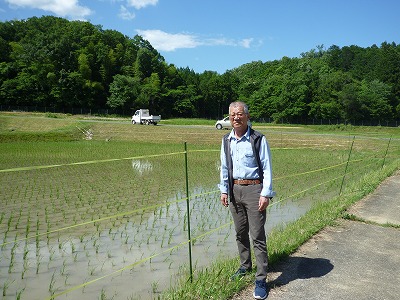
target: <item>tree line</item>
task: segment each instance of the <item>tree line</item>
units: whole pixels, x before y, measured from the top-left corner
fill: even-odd
[[[149,108],[152,113],[161,114],[165,118],[176,117],[217,119],[227,113],[230,101],[241,100],[249,103],[252,118],[294,122],[310,119],[336,119],[347,122],[368,120],[382,122],[400,119],[400,46],[393,43],[383,42],[380,46],[374,45],[364,48],[355,45],[340,47],[333,45],[326,50],[322,44],[295,58],[284,57],[278,60],[264,62],[254,61],[237,67],[222,74],[212,71],[197,73],[188,67],[178,68],[167,62],[150,43],[138,35],[130,38],[115,30],[103,30],[101,26],[84,21],[73,21],[51,16],[0,22],[0,103],[1,107],[14,106],[34,106],[59,108],[114,109],[134,110],[140,108]]]

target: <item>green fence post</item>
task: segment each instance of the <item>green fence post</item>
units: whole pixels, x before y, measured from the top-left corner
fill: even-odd
[[[193,279],[192,260],[192,251],[191,247],[192,245],[191,238],[190,219],[190,211],[189,198],[188,173],[188,169],[187,150],[187,144],[185,141],[184,145],[185,161],[185,168],[186,188],[186,192],[187,200],[186,198],[187,210],[187,215],[188,235],[188,240],[189,258],[190,278],[191,283]]]
[[[387,147],[385,153],[382,165],[382,169],[384,167],[385,163],[385,161],[388,151],[391,140],[392,137],[390,137]]]
[[[354,144],[355,136],[353,136],[353,138],[349,153],[346,165],[344,174],[342,180],[339,193],[339,197],[341,195],[344,182],[346,174],[347,174],[347,170],[351,155],[353,146]]]

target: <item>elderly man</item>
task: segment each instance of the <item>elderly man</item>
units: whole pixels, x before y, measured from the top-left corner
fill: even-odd
[[[252,270],[252,265],[249,232],[252,239],[257,268],[256,272],[255,289],[253,295],[255,299],[267,299],[269,289],[266,282],[268,263],[268,256],[266,244],[266,236],[264,227],[266,219],[266,209],[275,193],[272,188],[272,171],[270,149],[265,136],[251,128],[248,123],[250,117],[247,104],[241,102],[232,102],[229,107],[230,121],[233,127],[232,131],[223,137],[221,148],[221,169],[219,186],[221,194],[220,200],[223,206],[229,207],[235,224],[236,238],[241,264],[237,272],[233,275],[232,279],[240,278]]]

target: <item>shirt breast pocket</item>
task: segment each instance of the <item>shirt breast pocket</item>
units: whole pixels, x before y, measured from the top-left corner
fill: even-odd
[[[249,150],[250,151],[245,151],[244,155],[243,156],[243,162],[245,166],[250,167],[255,167],[256,165],[255,157],[254,156],[253,151]]]

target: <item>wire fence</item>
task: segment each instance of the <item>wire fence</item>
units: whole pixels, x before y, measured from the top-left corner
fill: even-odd
[[[3,298],[8,299],[20,298],[27,295],[36,299],[55,299],[65,295],[69,298],[87,299],[113,297],[130,299],[156,297],[164,290],[176,282],[170,278],[186,277],[191,281],[195,272],[228,252],[234,258],[236,246],[232,233],[232,223],[228,211],[223,209],[219,201],[219,191],[215,184],[218,169],[219,149],[187,149],[186,143],[181,151],[126,157],[114,159],[101,159],[43,165],[4,168],[0,170],[2,211],[0,217],[0,226],[3,236],[0,240],[0,274]],[[275,167],[281,170],[273,179],[278,195],[268,208],[270,229],[296,219],[317,201],[326,201],[343,193],[352,192],[351,185],[364,175],[399,159],[399,140],[387,139],[358,139],[354,136],[345,141],[345,147],[338,148],[337,141],[309,147],[272,147]],[[135,177],[123,176],[114,179],[115,173],[123,173],[127,167],[135,169]],[[108,193],[107,184],[121,188],[120,194],[117,188]],[[277,136],[276,144],[284,144],[282,137]],[[135,190],[128,194],[129,187]]]

